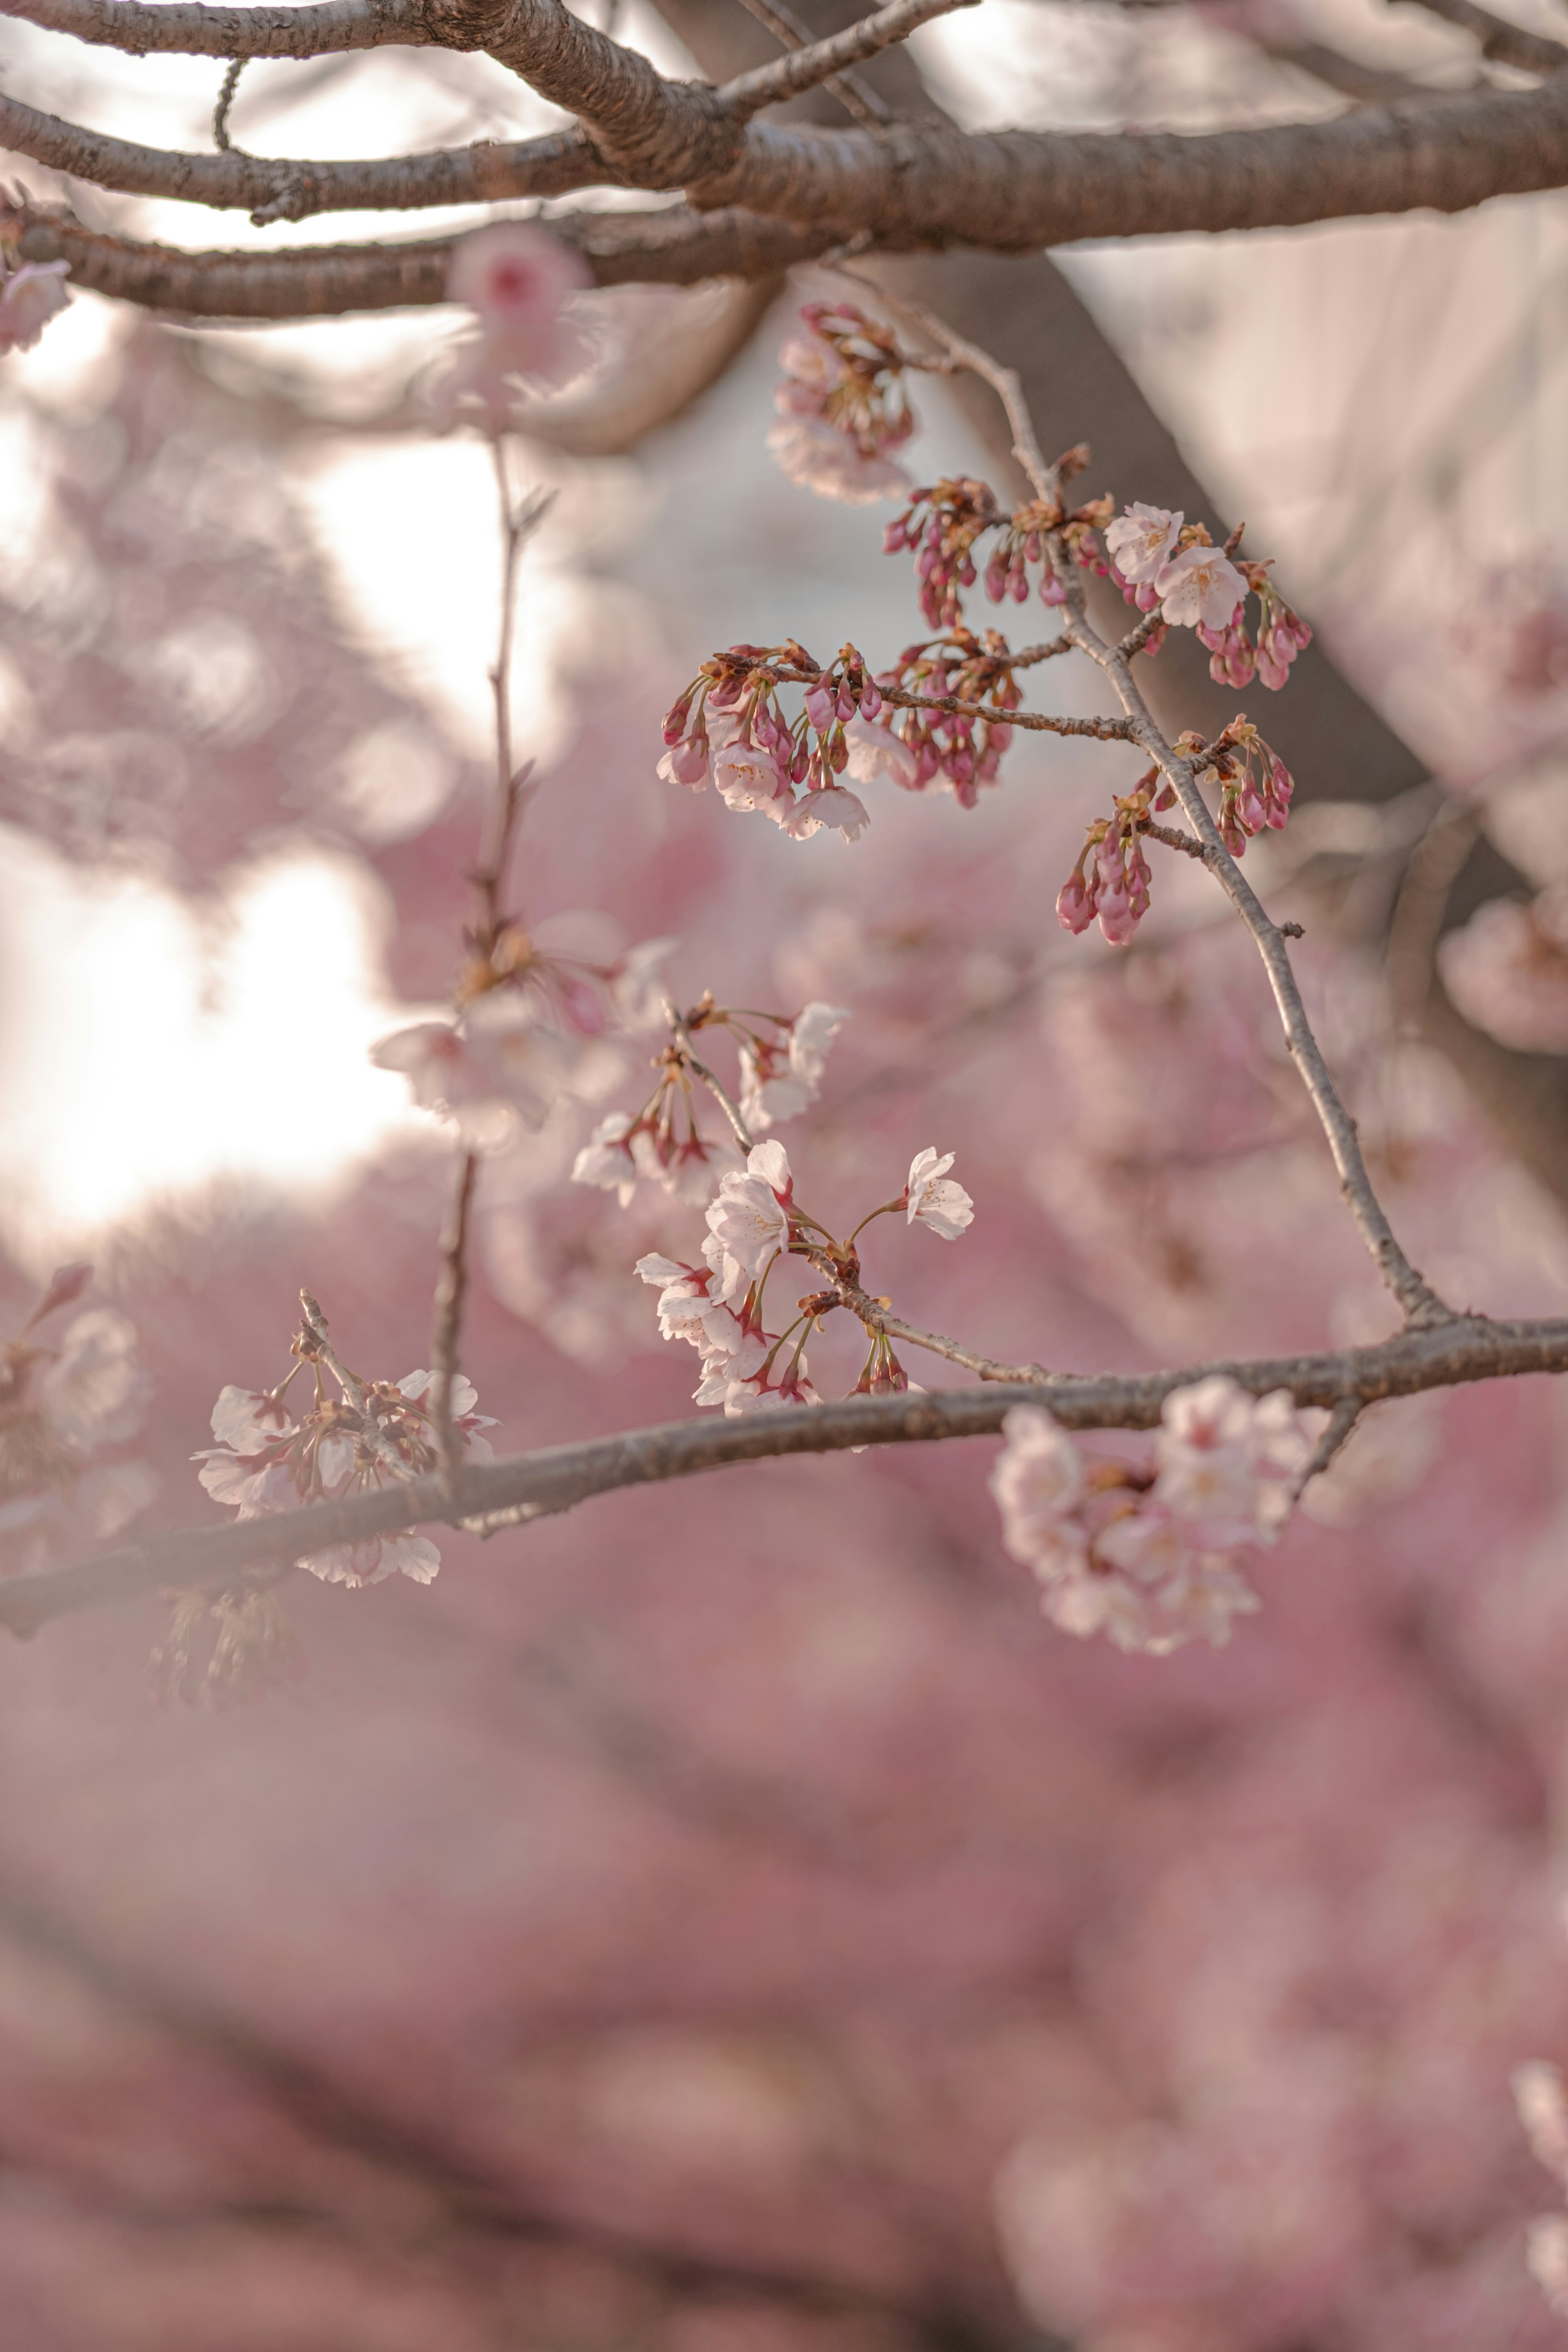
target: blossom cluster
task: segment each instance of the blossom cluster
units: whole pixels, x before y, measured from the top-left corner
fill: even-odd
[[[649,1253],[634,1268],[641,1280],[658,1290],[658,1315],[662,1337],[689,1341],[701,1356],[701,1376],[693,1400],[700,1405],[719,1404],[731,1415],[819,1400],[810,1382],[805,1350],[806,1337],[842,1300],[837,1285],[858,1286],[859,1268],[854,1240],[870,1218],[863,1219],[847,1243],[840,1243],[796,1201],[787,1153],[776,1139],[752,1148],[742,1168],[725,1174],[707,1213],[708,1234],[700,1265]],[[904,1212],[907,1220],[949,1240],[959,1238],[973,1220],[973,1204],[965,1189],[948,1174],[954,1159],[929,1148],[914,1157],[903,1192],[870,1215]],[[834,1285],[800,1298],[795,1318],[776,1335],[765,1328],[763,1303],[768,1278],[782,1257],[801,1255]],[[910,1385],[884,1332],[868,1325],[869,1352],[854,1393],[900,1392]]]
[[[1295,657],[1311,640],[1311,629],[1286,604],[1269,581],[1269,563],[1234,560],[1239,534],[1222,550],[1215,548],[1203,524],[1187,525],[1182,513],[1134,502],[1106,528],[1104,535],[1112,576],[1128,600],[1144,613],[1159,612],[1163,625],[1193,626],[1211,654],[1210,672],[1216,682],[1240,688],[1255,676],[1274,691],[1283,688]],[[1247,635],[1244,605],[1249,593],[1258,596],[1259,611],[1256,637]]]
[[[77,1263],[56,1271],[17,1336],[0,1346],[0,1567],[7,1573],[39,1573],[77,1546],[116,1534],[152,1500],[159,1482],[146,1465],[132,1460],[94,1463],[95,1454],[136,1432],[145,1409],[150,1385],[137,1360],[135,1329],[127,1318],[105,1307],[92,1307],[75,1317],[52,1343],[41,1328],[81,1298],[91,1278],[91,1265]]]
[[[509,1140],[518,1125],[537,1130],[562,1098],[592,1097],[620,1065],[593,1048],[609,1026],[647,1030],[661,1017],[664,999],[662,968],[678,943],[667,938],[641,942],[606,967],[544,951],[518,922],[509,922],[469,957],[456,990],[451,1016],[412,1024],[382,1038],[372,1049],[373,1063],[407,1077],[416,1105],[451,1119],[467,1149],[494,1149]]]
[[[1174,788],[1152,767],[1130,794],[1115,796],[1111,818],[1092,821],[1083,848],[1055,903],[1058,920],[1069,931],[1079,935],[1098,917],[1104,937],[1114,945],[1128,944],[1149,907],[1152,876],[1143,847],[1156,815],[1176,805]],[[1246,718],[1237,716],[1211,744],[1191,730],[1178,737],[1173,749],[1220,785],[1216,826],[1228,851],[1239,857],[1256,833],[1286,825],[1294,782],[1284,764]]]
[[[806,332],[791,337],[779,356],[786,375],[773,395],[780,420],[770,430],[766,441],[784,475],[816,492],[852,503],[868,503],[907,488],[909,476],[889,452],[903,445],[916,427],[903,378],[903,360],[892,335],[851,305],[810,303],[799,313]]]
[[[836,779],[857,772],[862,744],[878,732],[870,724],[884,713],[881,690],[853,647],[846,646],[835,663],[824,668],[793,640],[776,647],[735,645],[712,656],[667,711],[662,727],[667,750],[657,770],[660,778],[700,792],[711,782],[731,810],[766,814],[791,839],[808,839],[826,827],[856,841],[870,821],[863,803]],[[793,721],[785,718],[777,692],[781,674],[805,687],[801,712]]]
[[[1004,1420],[1005,1444],[991,1477],[1008,1552],[1033,1570],[1041,1584],[1043,1612],[1060,1629],[1083,1639],[1103,1631],[1119,1649],[1163,1654],[1198,1638],[1220,1648],[1229,1641],[1232,1620],[1260,1606],[1235,1561],[1238,1551],[1272,1545],[1289,1516],[1314,1446],[1307,1423],[1284,1390],[1257,1400],[1218,1374],[1174,1391],[1165,1400],[1152,1474],[1110,1459],[1089,1462],[1047,1408],[1016,1407]]]
[[[229,1384],[221,1391],[211,1414],[215,1446],[196,1454],[201,1485],[216,1502],[235,1507],[240,1521],[412,1481],[433,1472],[438,1464],[432,1372],[416,1370],[396,1381],[362,1381],[326,1358],[314,1339],[303,1333],[295,1343],[296,1367],[278,1387],[258,1392]],[[407,1530],[327,1546],[296,1562],[324,1580],[357,1587],[377,1583],[397,1571],[427,1584],[440,1567],[440,1552],[427,1538]],[[471,1383],[458,1375],[451,1383],[450,1415],[466,1461],[490,1460],[490,1444],[483,1433],[495,1421],[476,1412],[477,1396]],[[298,1412],[286,1397],[288,1386],[307,1362],[315,1373],[314,1399],[307,1411]],[[329,1394],[323,1375],[330,1370],[338,1385],[338,1395]]]
[[[678,1199],[698,1204],[707,1202],[717,1180],[741,1165],[741,1153],[728,1134],[704,1135],[698,1126],[688,1052],[676,1041],[655,1057],[658,1078],[651,1096],[637,1113],[613,1112],[600,1122],[573,1164],[573,1181],[617,1193],[622,1207],[628,1205],[640,1178],[657,1182]],[[729,1031],[738,1043],[741,1076],[740,1109],[743,1124],[755,1131],[798,1115],[817,1098],[828,1053],[848,1012],[815,1000],[792,1017],[717,1006],[710,994],[683,1017],[687,1033]]]

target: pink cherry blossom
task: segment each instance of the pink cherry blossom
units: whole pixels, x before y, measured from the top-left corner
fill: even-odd
[[[1227,628],[1248,589],[1245,578],[1219,549],[1196,544],[1182,551],[1161,566],[1154,581],[1163,619],[1171,625],[1197,626],[1200,623],[1217,632]]]
[[[962,1185],[946,1175],[956,1156],[953,1152],[939,1158],[934,1147],[929,1147],[916,1155],[910,1165],[906,1191],[908,1224],[919,1222],[943,1240],[958,1238],[973,1220],[973,1202]]]
[[[582,368],[589,352],[581,325],[562,309],[568,298],[591,284],[591,272],[575,250],[541,226],[524,222],[501,222],[464,236],[454,248],[447,287],[448,299],[469,306],[479,331],[458,347],[454,365],[435,389],[432,402],[439,419],[448,424],[470,413],[492,434],[508,430],[524,386],[561,383]]]
[[[828,1052],[841,1026],[850,1016],[847,1011],[814,1000],[795,1017],[783,1047],[758,1037],[743,1036],[740,1048],[742,1074],[741,1112],[748,1126],[761,1129],[796,1116],[817,1099]]]
[[[659,938],[645,941],[625,951],[616,963],[609,988],[614,1007],[624,1025],[634,1030],[661,1030],[666,1024],[666,1008],[669,992],[664,975],[666,965],[680,946],[678,939]]]
[[[0,354],[31,349],[37,344],[49,320],[66,307],[70,298],[64,282],[70,266],[63,260],[39,264],[24,263],[5,276],[0,285]]]
[[[459,1022],[419,1023],[384,1038],[371,1050],[373,1063],[407,1076],[417,1105],[451,1117],[469,1149],[495,1149],[509,1139],[516,1121],[531,1129],[541,1127],[557,1103],[570,1095],[584,1057],[582,1046],[549,1024],[537,1002],[514,990],[496,988],[469,1004]]]
[[[727,806],[741,813],[761,809],[772,814],[780,803],[787,813],[790,803],[789,773],[773,750],[760,748],[743,740],[728,744],[717,751],[713,762],[713,780]]]
[[[1104,530],[1105,544],[1124,581],[1135,584],[1153,582],[1169,558],[1184,523],[1183,514],[1132,501]]]

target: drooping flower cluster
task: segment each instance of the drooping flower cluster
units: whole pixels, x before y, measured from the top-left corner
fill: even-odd
[[[312,1502],[365,1493],[429,1475],[438,1464],[432,1372],[416,1370],[395,1382],[359,1380],[325,1349],[306,1328],[293,1344],[296,1366],[276,1388],[259,1392],[226,1385],[212,1410],[214,1447],[196,1454],[201,1485],[216,1502],[235,1507],[239,1520],[300,1508]],[[440,1567],[440,1552],[427,1538],[405,1529],[327,1547],[297,1561],[322,1580],[357,1587],[377,1583],[396,1571],[427,1584]],[[451,1384],[451,1419],[466,1462],[488,1461],[492,1450],[482,1432],[497,1424],[479,1412],[473,1385],[459,1375]],[[315,1376],[310,1407],[299,1412],[285,1396],[289,1384],[308,1362]],[[324,1376],[330,1373],[340,1393],[330,1394]]]
[[[977,715],[903,707],[889,720],[895,739],[912,758],[912,774],[895,773],[895,781],[918,792],[938,779],[950,787],[962,806],[974,807],[982,786],[998,782],[1001,757],[1012,741],[1015,730],[1010,716],[1021,704],[1022,693],[1014,676],[1008,642],[998,631],[987,630],[980,635],[959,625],[942,638],[908,647],[877,682],[883,691],[901,690],[930,698],[951,698],[977,706]]]
[[[573,1164],[574,1181],[617,1192],[622,1207],[628,1205],[639,1178],[658,1182],[676,1198],[697,1205],[708,1202],[717,1180],[742,1165],[742,1154],[727,1132],[705,1136],[699,1128],[689,1051],[677,1037],[654,1058],[658,1077],[652,1095],[637,1113],[614,1112],[600,1122]],[[740,1047],[740,1114],[748,1129],[763,1129],[796,1116],[817,1098],[828,1052],[848,1012],[816,1000],[793,1017],[717,1005],[710,992],[682,1018],[688,1034],[730,1032]]]
[[[1080,935],[1097,917],[1108,942],[1128,944],[1149,908],[1152,876],[1142,845],[1152,830],[1154,817],[1176,805],[1173,787],[1151,767],[1131,793],[1114,797],[1112,817],[1090,823],[1080,856],[1058,897],[1055,908],[1063,929]],[[1294,786],[1289,772],[1248,721],[1238,715],[1211,744],[1192,731],[1179,736],[1173,748],[1220,783],[1217,828],[1227,848],[1239,858],[1249,838],[1266,827],[1278,830],[1286,824]]]
[[[502,222],[482,228],[456,243],[446,283],[447,299],[470,309],[474,330],[458,346],[455,363],[432,390],[432,405],[438,421],[447,425],[467,420],[494,436],[507,431],[528,388],[558,383],[578,373],[588,356],[588,344],[580,324],[562,305],[593,282],[581,254],[545,229],[529,222]]]
[[[1270,563],[1235,559],[1239,532],[1222,549],[1215,548],[1203,524],[1185,524],[1183,514],[1134,502],[1106,528],[1104,536],[1114,578],[1129,602],[1146,614],[1158,610],[1165,625],[1193,626],[1211,654],[1210,672],[1216,682],[1242,688],[1256,675],[1269,689],[1281,689],[1297,656],[1311,640],[1311,629],[1283,602],[1269,580]],[[1244,604],[1249,592],[1258,597],[1259,611],[1255,637],[1247,635]]]
[[[773,394],[780,419],[768,432],[767,445],[785,476],[819,494],[858,504],[904,492],[910,477],[889,453],[907,441],[916,426],[904,382],[902,357],[893,335],[851,305],[811,303],[801,310],[805,334],[793,336],[779,354],[786,375]]]
[[[468,1150],[494,1150],[508,1141],[519,1125],[537,1130],[562,1099],[593,1099],[623,1066],[597,1040],[614,1024],[634,1031],[651,1027],[663,1014],[662,968],[678,943],[668,938],[642,942],[606,966],[542,950],[520,923],[509,920],[488,943],[474,942],[456,989],[454,1017],[414,1024],[382,1039],[371,1050],[374,1064],[406,1076],[417,1106],[450,1118]]]
[[[0,355],[31,349],[37,344],[48,322],[68,306],[70,297],[65,283],[70,266],[64,260],[38,264],[24,263],[0,275]]]
[[[1255,1400],[1225,1375],[1215,1375],[1166,1397],[1152,1473],[1110,1460],[1089,1461],[1047,1409],[1016,1407],[1004,1420],[1005,1445],[991,1476],[1007,1550],[1041,1581],[1043,1612],[1059,1629],[1084,1639],[1102,1631],[1120,1649],[1162,1654],[1199,1638],[1218,1648],[1229,1641],[1232,1620],[1260,1606],[1235,1562],[1238,1551],[1272,1545],[1293,1507],[1298,1482],[1311,1458],[1314,1439],[1286,1391]]]
[[[134,1433],[144,1413],[150,1385],[137,1360],[135,1329],[126,1318],[104,1307],[90,1308],[75,1318],[52,1344],[40,1328],[82,1297],[91,1278],[91,1265],[78,1264],[57,1270],[17,1336],[0,1347],[0,1573],[39,1573],[76,1549],[115,1534],[152,1501],[159,1481],[148,1466],[133,1460],[94,1464],[95,1453]]]
[[[710,779],[730,809],[762,812],[794,839],[807,839],[825,827],[838,830],[847,841],[858,839],[870,820],[860,800],[835,781],[841,773],[855,772],[856,744],[883,710],[881,692],[855,648],[846,646],[834,664],[824,668],[793,640],[773,648],[738,644],[711,657],[667,712],[662,728],[668,750],[657,771],[662,779],[703,791]],[[805,686],[802,710],[794,721],[787,719],[777,697],[781,677]]]
[[[205,1706],[218,1710],[255,1701],[305,1673],[305,1654],[268,1577],[243,1580],[233,1589],[214,1592],[196,1589],[179,1593],[174,1601],[168,1634],[151,1654],[153,1696],[162,1706],[177,1697],[189,1706]]]
[[[1103,576],[1110,569],[1094,534],[1109,521],[1113,502],[1106,497],[1069,510],[1059,502],[1030,501],[1008,517],[1000,508],[989,484],[971,477],[943,478],[913,493],[910,507],[884,530],[884,552],[914,551],[917,594],[922,614],[932,628],[951,628],[962,619],[962,595],[979,577],[973,553],[979,538],[994,529],[1001,534],[984,567],[984,589],[992,603],[1026,601],[1029,593],[1028,568],[1041,565],[1038,595],[1047,606],[1061,606],[1067,596],[1047,541],[1056,538],[1058,557]],[[1088,462],[1088,449],[1071,451],[1059,462],[1064,479]]]
[[[1568,2099],[1560,2068],[1544,2061],[1531,2061],[1518,2067],[1512,2075],[1512,2087],[1519,2114],[1534,2155],[1568,2194]],[[1540,2216],[1531,2222],[1527,2242],[1527,2264],[1554,2314],[1568,2319],[1568,2213]]]
[[[796,1201],[788,1158],[781,1142],[772,1139],[749,1152],[743,1168],[726,1173],[707,1213],[708,1236],[698,1265],[651,1254],[637,1262],[635,1272],[660,1293],[658,1309],[661,1336],[689,1340],[702,1355],[702,1375],[693,1398],[700,1404],[721,1404],[730,1415],[786,1404],[819,1402],[809,1381],[804,1349],[809,1331],[859,1290],[860,1268],[855,1240],[873,1217],[900,1212],[943,1239],[958,1239],[973,1220],[973,1203],[964,1189],[947,1174],[955,1156],[928,1148],[914,1157],[903,1192],[863,1218],[847,1242],[839,1242]],[[763,1303],[767,1284],[781,1258],[801,1256],[831,1285],[798,1299],[795,1318],[777,1335],[764,1328]],[[884,1332],[868,1321],[869,1353],[853,1394],[900,1392],[910,1385]]]

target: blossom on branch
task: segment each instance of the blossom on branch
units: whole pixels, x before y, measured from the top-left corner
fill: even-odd
[[[18,1335],[0,1346],[0,1573],[41,1573],[92,1541],[114,1535],[151,1502],[160,1483],[146,1464],[130,1459],[96,1464],[94,1454],[134,1433],[144,1414],[151,1385],[138,1360],[135,1329],[123,1316],[95,1307],[76,1317],[52,1344],[40,1328],[81,1297],[92,1275],[89,1265],[60,1268],[47,1284]]]
[[[727,1173],[707,1213],[710,1238],[703,1250],[721,1284],[715,1296],[727,1302],[742,1297],[765,1273],[773,1259],[789,1247],[793,1182],[784,1147],[772,1139],[749,1152],[744,1171]]]
[[[307,1331],[295,1342],[296,1373],[306,1361],[315,1367],[316,1392],[310,1407],[291,1420],[282,1402],[289,1381],[262,1393],[226,1386],[213,1407],[212,1426],[219,1444],[195,1455],[201,1485],[215,1500],[236,1507],[239,1520],[250,1519],[426,1476],[437,1466],[434,1373],[416,1370],[395,1382],[363,1381],[339,1370]],[[441,1556],[430,1539],[408,1529],[325,1547],[296,1562],[324,1580],[360,1586],[376,1583],[397,1572],[426,1584],[437,1572]],[[490,1460],[490,1443],[482,1433],[496,1423],[477,1412],[477,1394],[470,1381],[458,1374],[452,1381],[447,1406],[464,1461]],[[342,1392],[335,1400],[327,1393],[321,1374],[331,1368]]]
[[[520,396],[528,385],[557,384],[581,370],[589,349],[580,325],[562,309],[568,298],[593,283],[587,265],[574,249],[542,227],[528,222],[503,222],[478,230],[456,244],[447,277],[447,299],[467,305],[474,314],[477,331],[458,346],[455,364],[435,387],[431,401],[438,419],[447,425],[470,416],[492,435],[501,435],[512,424]]]
[[[1163,563],[1153,580],[1163,618],[1170,625],[1220,630],[1229,627],[1246,595],[1248,583],[1221,551],[1207,545],[1194,544],[1185,547]]]
[[[742,1035],[740,1048],[742,1080],[740,1105],[742,1118],[751,1129],[764,1128],[798,1115],[817,1098],[828,1051],[844,1022],[850,1017],[847,1011],[816,1000],[805,1006],[781,1037],[771,1042],[753,1033]]]
[[[420,1023],[391,1034],[373,1046],[371,1059],[379,1067],[398,1072],[408,1078],[416,1105],[451,1118],[467,1149],[494,1150],[508,1141],[518,1122],[531,1129],[542,1126],[557,1102],[573,1094],[582,1069],[582,1048],[546,1021],[538,1003],[513,989],[492,989],[470,1003],[457,1021]]]
[[[1059,1629],[1082,1638],[1102,1631],[1121,1649],[1163,1654],[1195,1639],[1225,1647],[1236,1616],[1256,1612],[1259,1603],[1235,1562],[1237,1550],[1271,1546],[1288,1517],[1312,1451],[1313,1436],[1285,1391],[1257,1401],[1224,1375],[1173,1391],[1164,1403],[1152,1474],[1112,1461],[1089,1462],[1047,1409],[1016,1407],[1004,1419],[1005,1447],[990,1479],[1009,1553],[1033,1570],[1042,1587],[1042,1609]]]
[[[945,1175],[956,1158],[954,1152],[939,1157],[934,1147],[927,1147],[911,1162],[904,1197],[909,1225],[918,1222],[944,1240],[959,1238],[973,1219],[973,1202],[961,1184]]]
[[[39,264],[25,263],[0,278],[0,354],[29,350],[37,343],[47,324],[66,307],[71,299],[64,282],[70,266],[62,260]]]
[[[908,491],[909,474],[887,453],[908,439],[916,425],[903,382],[902,362],[894,338],[851,305],[805,305],[800,315],[807,332],[791,338],[779,355],[786,375],[773,394],[780,419],[767,434],[767,446],[785,476],[821,495],[853,503],[868,503]]]

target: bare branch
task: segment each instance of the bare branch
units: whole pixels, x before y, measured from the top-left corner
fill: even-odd
[[[62,173],[122,193],[201,204],[211,209],[247,209],[258,223],[301,219],[328,211],[420,209],[437,205],[492,202],[523,194],[544,195],[570,193],[605,180],[607,170],[579,131],[559,131],[521,142],[489,142],[404,157],[334,162],[251,157],[230,148],[215,154],[163,151],[82,128],[0,95],[0,146]]]
[[[883,701],[899,707],[946,712],[1063,736],[1088,737],[1104,740],[1136,740],[1134,729],[1130,719],[1109,717],[1078,718],[1017,709],[1005,709],[952,696],[925,696],[891,688],[879,688]]]
[[[190,5],[188,0],[171,0],[171,5],[150,5],[132,0],[0,0],[0,12],[98,46],[109,46],[135,56],[157,53],[197,54],[218,58],[306,58],[388,45],[426,46],[443,40],[430,26],[437,12],[429,0],[311,0],[311,5],[251,7]],[[454,39],[442,45],[468,46]]]
[[[1568,1370],[1568,1321],[1500,1322],[1468,1315],[1438,1325],[1414,1325],[1376,1346],[1334,1353],[1206,1363],[1142,1375],[1051,1375],[950,1391],[858,1398],[763,1415],[683,1421],[463,1468],[454,1499],[437,1475],[274,1517],[156,1535],[50,1574],[0,1580],[0,1622],[25,1636],[58,1615],[151,1592],[164,1585],[221,1585],[257,1563],[303,1557],[331,1545],[462,1516],[462,1524],[479,1529],[558,1514],[598,1494],[684,1477],[741,1462],[995,1433],[1012,1404],[1043,1402],[1069,1431],[1156,1427],[1164,1400],[1173,1390],[1222,1371],[1254,1396],[1287,1389],[1299,1405],[1328,1408],[1352,1396],[1363,1402],[1488,1380]]]
[[[667,998],[665,1012],[687,1066],[709,1090],[723,1113],[741,1149],[748,1153],[754,1148],[755,1141],[740,1111],[716,1075],[696,1053],[689,1025],[685,1016]]]
[[[566,192],[593,184],[687,189],[703,211],[731,206],[836,232],[826,244],[862,236],[866,249],[907,250],[961,242],[996,251],[1021,251],[1085,238],[1258,227],[1417,208],[1458,212],[1496,195],[1568,184],[1568,79],[1531,90],[1488,90],[1354,112],[1328,121],[1195,134],[962,133],[942,124],[900,123],[877,132],[768,122],[737,123],[706,86],[647,84],[637,75],[638,104],[627,93],[616,142],[585,111],[594,136],[576,129],[530,141],[363,163],[259,162],[232,155],[191,157],[109,139],[7,100],[0,107],[0,142],[54,168],[109,187],[297,218],[329,209],[400,208]]]
[[[738,77],[721,87],[720,96],[731,116],[742,121],[764,108],[830,80],[835,74],[868,59],[936,16],[978,4],[978,0],[890,0],[892,4],[831,37],[795,50],[782,59]]]
[[[311,247],[286,251],[185,251],[92,231],[67,216],[23,204],[0,207],[0,229],[16,235],[20,256],[32,261],[68,260],[75,285],[187,320],[279,320],[444,303],[453,238]],[[700,215],[679,205],[643,214],[594,212],[554,218],[550,227],[582,252],[600,286],[649,281],[693,284],[715,278],[764,278],[814,257],[837,241],[833,229],[803,230],[735,211]]]
[[[1477,39],[1482,57],[1528,73],[1552,76],[1568,66],[1568,47],[1552,38],[1540,36],[1499,16],[1472,0],[1416,0],[1426,11],[1471,34]]]
[[[828,78],[821,86],[837,99],[854,118],[871,127],[886,122],[892,110],[861,76],[847,72]],[[774,0],[741,0],[749,14],[767,28],[785,49],[795,50],[809,47],[816,37],[790,7],[774,5]]]

